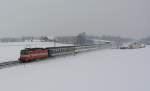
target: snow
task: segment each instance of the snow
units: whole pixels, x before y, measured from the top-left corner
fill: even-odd
[[[1,91],[150,91],[150,75],[149,71],[150,67],[149,57],[150,51],[150,47],[145,47],[147,48],[136,49],[128,50],[130,49],[124,50],[115,49],[109,50],[99,50],[91,52],[83,53],[80,54],[56,58],[44,60],[40,62],[37,62],[19,66],[3,69],[0,70],[0,87]]]

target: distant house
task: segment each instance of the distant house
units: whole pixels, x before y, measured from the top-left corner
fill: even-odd
[[[146,46],[142,43],[138,42],[133,42],[131,43],[126,43],[121,46],[120,49],[133,49],[144,48]]]
[[[138,42],[134,42],[129,45],[129,49],[135,49],[140,48],[144,48],[146,46],[142,43]]]
[[[42,42],[49,42],[53,41],[53,37],[47,36],[41,36],[39,40]]]

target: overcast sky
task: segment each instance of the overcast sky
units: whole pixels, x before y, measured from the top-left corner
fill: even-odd
[[[139,38],[149,36],[150,34],[150,0],[0,0],[0,37],[4,37],[13,36],[13,37],[18,36],[35,35],[33,36],[46,35],[52,36],[61,35],[76,35],[80,32],[87,32],[87,34],[103,35],[103,34],[107,35],[111,35],[127,37]]]

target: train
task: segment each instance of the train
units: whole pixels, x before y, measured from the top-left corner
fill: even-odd
[[[31,61],[44,59],[56,56],[64,55],[69,54],[75,54],[81,52],[93,50],[96,50],[102,46],[103,45],[99,45],[95,44],[97,45],[92,45],[76,46],[68,46],[54,47],[38,48],[26,48],[22,50],[21,49],[19,61],[24,63],[27,62],[31,62]]]

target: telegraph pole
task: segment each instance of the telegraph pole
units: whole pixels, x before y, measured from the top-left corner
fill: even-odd
[[[77,38],[75,36],[74,41],[74,57],[76,53],[76,46]]]
[[[53,42],[54,40],[54,47],[56,47],[56,40],[54,38]]]

